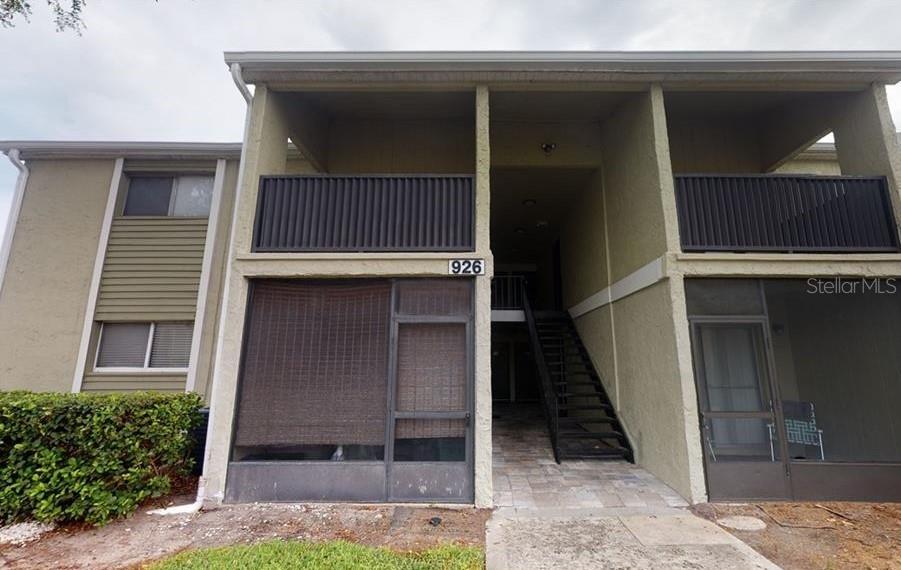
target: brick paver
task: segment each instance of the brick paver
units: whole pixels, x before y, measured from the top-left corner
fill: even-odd
[[[494,500],[497,507],[541,508],[658,507],[684,507],[688,504],[678,494],[645,470],[627,462],[614,460],[565,460],[559,465],[554,461],[545,421],[537,405],[516,405],[512,406],[496,406],[493,427],[493,460]]]

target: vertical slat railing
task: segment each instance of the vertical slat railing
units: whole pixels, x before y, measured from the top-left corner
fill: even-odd
[[[303,175],[299,176],[261,176],[254,231],[253,251],[258,252],[470,251],[474,249],[474,193],[473,177],[468,175],[378,175],[362,176]]]
[[[525,282],[525,277],[521,275],[496,275],[492,280],[491,287],[492,309],[497,310],[521,310],[523,307],[523,294]]]
[[[882,177],[784,175],[692,175],[676,175],[676,196],[681,244],[683,251],[853,252],[899,252],[898,234],[886,180]]]

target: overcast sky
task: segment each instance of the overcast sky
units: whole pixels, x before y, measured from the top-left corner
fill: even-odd
[[[88,0],[85,12],[86,29],[82,35],[55,31],[43,0],[31,0],[35,10],[30,24],[19,20],[14,29],[0,29],[0,139],[240,141],[245,106],[221,59],[224,50],[901,50],[901,2],[893,0],[715,0],[622,0],[432,1],[176,0]],[[17,171],[4,159],[0,163],[0,235],[4,226]],[[901,124],[901,92],[893,87],[890,92],[895,122]]]

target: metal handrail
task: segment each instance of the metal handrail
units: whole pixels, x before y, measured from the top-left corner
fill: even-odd
[[[545,414],[555,461],[560,462],[558,443],[558,402],[540,340],[533,312],[525,288],[525,282],[522,281],[522,306],[529,332],[530,342],[537,366],[542,387]]]

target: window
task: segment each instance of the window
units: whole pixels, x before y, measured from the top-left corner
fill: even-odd
[[[185,217],[205,217],[209,215],[213,186],[213,178],[209,176],[185,175],[187,176],[134,176],[130,180],[123,212],[124,216],[162,216]]]
[[[173,369],[182,370],[188,368],[193,329],[193,322],[170,322],[168,323],[103,323],[102,326],[95,368],[99,370],[108,369]]]

